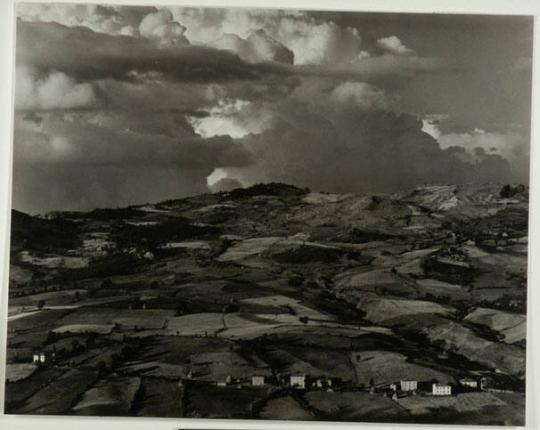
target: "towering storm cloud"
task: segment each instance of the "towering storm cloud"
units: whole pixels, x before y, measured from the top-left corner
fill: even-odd
[[[81,209],[142,203],[269,181],[280,181],[324,191],[355,192],[390,192],[424,183],[503,182],[528,182],[528,171],[532,38],[532,20],[523,17],[441,16],[333,13],[295,11],[46,4],[19,4],[17,28],[13,206],[32,213],[66,209]]]

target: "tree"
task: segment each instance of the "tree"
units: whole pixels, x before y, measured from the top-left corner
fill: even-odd
[[[45,305],[45,301],[44,300],[40,300],[37,305],[38,309],[41,310],[42,310]]]
[[[80,351],[82,349],[82,345],[80,343],[77,339],[73,339],[71,343],[72,348],[72,352],[76,353]]]
[[[45,344],[50,344],[56,342],[57,338],[58,338],[57,334],[53,331],[49,331],[47,335],[47,337],[45,341]]]
[[[99,374],[102,375],[106,373],[107,371],[107,367],[106,363],[102,360],[100,360],[97,366]]]
[[[91,349],[95,347],[96,341],[96,334],[94,333],[90,333],[88,338],[86,340],[86,347],[87,349]]]

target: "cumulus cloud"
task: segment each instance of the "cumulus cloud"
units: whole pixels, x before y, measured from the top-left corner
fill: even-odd
[[[44,22],[54,22],[70,27],[83,26],[97,32],[113,35],[140,36],[156,40],[163,44],[188,44],[188,40],[196,44],[210,44],[225,37],[224,44],[239,44],[237,40],[233,43],[230,35],[234,35],[253,46],[249,49],[257,51],[265,59],[272,57],[276,61],[293,62],[290,52],[294,52],[294,64],[326,64],[334,62],[347,62],[364,56],[367,51],[361,51],[361,38],[357,29],[350,27],[342,27],[331,21],[318,20],[306,12],[287,10],[252,10],[232,8],[213,9],[209,8],[161,7],[159,9],[151,7],[129,7],[117,5],[107,6],[76,4],[51,4],[18,4],[17,14],[23,21]]]
[[[344,82],[340,84],[332,91],[330,96],[333,101],[337,103],[352,103],[362,109],[368,110],[377,109],[386,109],[389,105],[388,100],[384,91],[372,85],[362,82]]]
[[[171,9],[176,20],[187,26],[186,35],[192,42],[205,43],[210,43],[228,34],[234,34],[245,40],[248,36],[261,30],[270,37],[276,40],[293,52],[294,56],[294,64],[329,64],[335,62],[347,62],[357,58],[361,51],[361,37],[357,29],[350,27],[342,27],[331,21],[318,20],[306,12],[300,11],[266,10],[253,10],[229,8],[225,9],[213,9],[173,7]]]
[[[441,134],[438,139],[440,146],[444,149],[457,147],[462,148],[470,159],[477,161],[483,159],[487,155],[493,155],[501,157],[509,162],[516,177],[521,182],[528,182],[529,160],[529,139],[522,134],[515,132],[488,132],[482,129],[477,128],[470,132]]]
[[[239,57],[228,52],[201,46],[162,46],[152,39],[117,36],[94,32],[85,27],[68,27],[53,23],[29,22],[19,22],[17,26],[17,40],[16,61],[18,65],[27,65],[41,71],[54,69],[81,79],[102,79],[107,78],[132,79],[133,70],[140,73],[158,72],[168,79],[178,81],[215,82],[231,80],[258,79],[265,74],[290,74],[290,71],[268,64],[249,64],[243,61]]]
[[[295,65],[287,64],[291,59],[291,54],[268,34],[257,31],[240,40],[238,36],[222,38],[223,46],[242,54],[243,58],[225,49],[217,49],[207,46],[177,45],[161,44],[158,39],[117,36],[94,32],[84,27],[68,27],[54,23],[30,22],[19,22],[17,26],[17,45],[16,60],[18,65],[27,65],[41,71],[58,70],[78,79],[89,80],[109,78],[127,80],[135,80],[156,76],[168,80],[198,82],[216,82],[277,79],[282,81],[295,76],[325,76],[347,80],[367,81],[383,78],[409,77],[417,73],[434,71],[442,66],[438,59],[421,57],[414,55],[388,55],[365,57],[358,53],[356,48],[348,49],[351,45],[338,38],[329,38],[334,41],[326,43],[313,50],[307,47],[298,50],[306,56],[318,52],[319,60],[303,60],[297,65],[297,54],[293,48]],[[316,43],[311,38],[304,43]]]
[[[54,113],[44,115],[38,131],[31,123],[29,127],[23,118],[16,121],[15,136],[15,162],[30,164],[58,162],[91,165],[139,165],[174,166],[184,168],[209,168],[213,166],[243,165],[249,162],[249,157],[244,148],[237,144],[228,136],[221,136],[208,139],[204,139],[195,134],[187,122],[177,123],[174,137],[143,126],[139,128],[132,118],[125,121],[133,125],[129,128],[119,127],[121,120],[115,118],[109,122],[102,121],[91,112],[87,113],[70,113],[72,114]],[[59,141],[63,142],[61,146],[57,146]]]
[[[293,17],[288,17],[282,19],[276,29],[277,31],[276,37],[284,43],[294,52],[295,60],[295,64],[326,64],[340,62],[348,62],[357,58],[360,52],[361,42],[361,38],[357,29],[348,27],[343,28],[332,22],[317,22],[314,18],[310,19]]]
[[[64,109],[85,108],[97,106],[99,102],[94,87],[89,83],[79,83],[65,74],[61,72],[54,71],[42,77],[38,77],[34,71],[26,67],[17,67],[16,74],[15,108],[23,110],[43,110]]]
[[[430,182],[458,182],[511,179],[526,168],[528,154],[525,139],[502,131],[441,132],[440,118],[399,115],[396,101],[406,107],[401,82],[419,83],[447,64],[442,60],[424,56],[405,46],[397,36],[362,41],[360,25],[349,28],[331,15],[297,11],[187,8],[42,4],[20,8],[17,30],[17,73],[14,166],[14,206],[24,210],[80,209],[155,201],[208,191],[265,181],[281,181],[336,192],[386,192]],[[431,109],[453,111],[442,103]]]
[[[271,111],[265,108],[266,104],[254,103],[239,99],[234,100],[226,99],[218,100],[218,104],[205,111],[208,115],[200,116],[192,116],[187,117],[197,133],[206,138],[221,135],[228,135],[234,138],[241,138],[252,133],[259,133],[268,127],[272,121],[273,117]]]
[[[189,45],[189,41],[184,35],[187,28],[176,21],[174,21],[172,13],[168,9],[164,8],[156,12],[150,13],[143,18],[139,26],[140,35],[144,37],[157,40],[161,45]]]
[[[440,128],[441,122],[448,119],[449,115],[429,115],[423,119],[422,131],[433,137],[438,143],[441,149],[451,151],[463,161],[474,164],[480,162],[490,156],[499,157],[507,162],[515,179],[524,183],[528,182],[529,162],[529,138],[519,131],[514,130],[500,131],[488,131],[477,127],[472,130],[463,132],[449,132],[443,133]]]
[[[425,183],[462,183],[474,181],[507,181],[514,177],[508,161],[498,154],[486,154],[480,159],[473,160],[467,157],[463,148],[453,148],[443,149],[435,139],[422,131],[422,122],[411,115],[392,113],[378,108],[377,103],[333,103],[330,107],[323,97],[307,105],[306,96],[299,88],[300,98],[295,95],[276,106],[277,116],[271,126],[261,133],[249,135],[243,139],[245,147],[251,152],[254,163],[240,168],[227,169],[228,174],[246,184],[270,181],[281,181],[318,190],[334,192],[393,192]]]
[[[382,49],[392,54],[399,55],[414,55],[415,51],[405,46],[397,36],[388,36],[390,37],[381,38],[377,40],[377,45]]]
[[[100,206],[138,203],[147,200],[159,200],[207,191],[206,177],[218,166],[242,166],[251,162],[249,152],[227,136],[204,139],[197,135],[182,116],[170,120],[169,127],[159,128],[159,122],[146,121],[138,125],[136,115],[122,120],[121,116],[131,114],[118,112],[114,115],[97,115],[93,112],[64,113],[56,112],[42,112],[39,117],[17,114],[15,121],[14,146],[14,187],[17,197],[14,201],[19,209],[36,211],[40,204],[45,209],[61,208],[80,209]],[[46,196],[45,187],[51,187],[48,191],[54,190],[55,197],[49,204],[34,195],[37,187]],[[70,185],[75,183],[79,187],[78,196],[74,195]],[[172,129],[176,130],[173,136],[168,132]],[[143,184],[142,177],[149,182]],[[119,172],[127,172],[125,177]]]
[[[437,124],[432,120],[427,119],[423,119],[422,122],[422,128],[421,130],[426,133],[433,137],[436,140],[440,138],[442,133],[441,132]]]
[[[430,114],[422,117],[422,131],[428,134],[437,140],[441,137],[442,133],[439,127],[442,121],[445,121],[449,119],[449,114]]]
[[[282,44],[268,36],[264,30],[257,30],[249,35],[247,39],[243,39],[239,36],[235,34],[224,34],[218,39],[207,45],[219,49],[229,50],[239,55],[242,60],[251,63],[255,63],[267,61],[274,61],[292,64],[294,57],[292,52]]]
[[[93,4],[61,3],[17,3],[16,8],[17,17],[23,21],[46,22],[55,22],[67,26],[83,26],[100,33],[134,35],[138,34],[136,28],[143,16],[156,10],[154,7],[131,7],[112,5],[106,6]]]

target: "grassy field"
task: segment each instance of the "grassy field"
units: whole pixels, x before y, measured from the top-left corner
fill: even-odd
[[[163,328],[165,321],[174,315],[174,311],[157,309],[134,309],[94,308],[83,308],[74,312],[59,320],[59,324],[65,325],[86,324],[94,324],[97,320],[101,324],[117,324],[124,329],[132,329],[136,326],[141,329],[145,328],[150,329]]]
[[[6,397],[6,413],[16,413],[20,407],[22,402],[37,392],[45,387],[50,383],[60,378],[65,372],[65,370],[54,368],[50,368],[48,369],[41,369],[35,372],[29,377],[20,381],[6,384],[6,389],[5,393]]]
[[[20,414],[45,415],[56,415],[68,412],[78,398],[97,378],[97,372],[85,370],[70,370],[57,379],[52,380],[50,383],[27,399],[21,407],[13,411]]]
[[[161,378],[151,377],[141,377],[140,399],[136,405],[136,416],[153,417],[181,417],[184,415],[183,410],[183,388],[179,387],[176,381],[169,381]]]
[[[211,385],[193,385],[188,388],[186,396],[187,399],[186,410],[187,415],[192,417],[211,418],[249,418],[252,413],[252,408],[255,403],[260,401],[269,395],[269,388],[263,387],[247,387],[240,389],[233,387],[222,387]]]
[[[209,352],[197,355],[192,357],[190,367],[195,378],[199,380],[216,381],[224,381],[228,376],[250,378],[254,375],[263,375],[270,376],[271,372],[267,365],[261,361],[257,363],[253,360],[248,360],[236,352],[230,351],[224,351],[220,352]]]
[[[322,419],[328,420],[349,421],[369,421],[373,420],[382,421],[399,421],[407,417],[407,413],[392,400],[378,395],[373,395],[363,392],[319,392],[315,391],[306,393],[305,397],[310,407],[318,411]]]
[[[152,377],[175,380],[186,377],[189,371],[189,367],[186,365],[165,363],[157,361],[146,361],[144,362],[128,363],[120,369],[121,372],[126,374],[143,375],[147,377]]]
[[[140,378],[133,377],[129,378],[125,377],[113,377],[106,380],[100,380],[83,394],[82,398],[72,409],[73,413],[77,415],[120,416],[130,415],[132,403],[139,388],[141,383]]]
[[[417,395],[399,398],[396,402],[412,415],[422,422],[435,422],[453,424],[464,424],[472,421],[480,425],[489,424],[520,426],[524,424],[524,396],[516,393],[495,394],[484,392],[473,392],[471,393],[462,393],[455,396],[438,397]]]
[[[165,332],[166,334],[184,336],[213,336],[225,329],[224,319],[224,315],[220,313],[198,313],[181,316],[168,318],[168,322]]]
[[[475,324],[484,325],[495,331],[500,333],[506,343],[513,343],[526,339],[526,315],[505,312],[493,309],[481,308],[477,308],[465,317],[465,320]]]
[[[448,306],[444,306],[433,302],[416,300],[395,299],[379,297],[370,297],[365,295],[357,305],[366,312],[365,318],[370,321],[377,324],[391,324],[391,320],[397,318],[404,316],[420,315],[425,314],[431,315],[452,316],[455,310]]]
[[[219,256],[218,261],[237,261],[245,259],[252,256],[255,256],[262,253],[278,242],[285,238],[280,237],[261,237],[257,238],[249,239],[240,242],[229,248],[226,252]]]
[[[6,371],[6,382],[16,382],[27,378],[32,375],[37,368],[36,364],[28,363],[18,363],[14,364],[7,364],[5,369]]]
[[[470,360],[484,364],[490,367],[499,369],[510,374],[519,375],[523,373],[525,369],[525,355],[521,348],[497,342],[490,341],[483,338],[478,337],[473,331],[457,322],[452,321],[442,323],[425,327],[423,330],[431,341],[439,341],[444,343],[447,349],[453,349]]]
[[[455,383],[455,379],[452,376],[428,367],[421,366],[407,361],[407,357],[399,353],[388,351],[360,351],[351,353],[350,358],[355,370],[358,383],[367,386],[372,378],[376,385],[386,385],[391,383],[398,382],[403,379],[422,381],[428,381],[435,379],[442,383]]]
[[[265,419],[280,420],[287,420],[310,421],[315,419],[313,414],[303,408],[295,399],[290,396],[283,397],[278,397],[268,401],[260,413],[260,417]]]
[[[137,358],[138,362],[153,361],[158,361],[162,363],[179,364],[189,363],[192,357],[207,353],[223,351],[229,351],[231,346],[229,342],[218,338],[186,337],[155,336],[144,339]]]
[[[104,335],[110,334],[115,325],[99,324],[72,324],[70,325],[63,325],[54,329],[53,331],[58,334],[82,334],[91,333],[95,334]]]

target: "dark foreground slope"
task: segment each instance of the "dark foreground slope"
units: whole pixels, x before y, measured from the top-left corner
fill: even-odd
[[[58,213],[44,219],[13,212],[7,362],[6,409],[8,413],[161,416],[494,424],[523,424],[524,415],[525,333],[528,190],[519,186],[427,186],[393,196],[364,196],[317,193],[282,184],[264,184],[244,189],[122,209],[103,209],[85,213]],[[419,381],[418,394],[392,396],[391,384],[404,380]],[[431,395],[433,381],[452,386],[453,396]],[[291,389],[289,376],[306,376],[307,389]],[[459,381],[466,377],[483,384],[489,391],[464,388]],[[253,376],[264,376],[264,385],[254,384]],[[32,363],[36,353],[45,363]]]

